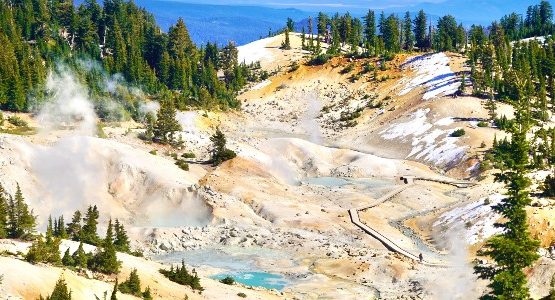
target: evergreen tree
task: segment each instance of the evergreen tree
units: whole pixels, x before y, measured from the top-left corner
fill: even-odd
[[[68,238],[68,234],[66,230],[66,227],[63,215],[61,216],[60,216],[57,223],[58,223],[58,229],[56,233],[56,236],[61,238],[62,239],[66,239]]]
[[[301,49],[306,50],[307,46],[306,48],[306,36],[305,29],[303,26],[301,34]]]
[[[17,184],[17,189],[14,197],[10,197],[8,208],[8,236],[11,238],[25,238],[34,233],[36,224],[36,219],[29,210],[28,205],[26,204],[21,190],[19,184]]]
[[[290,50],[291,48],[289,34],[289,30],[290,29],[286,28],[284,33],[285,37],[285,38],[281,45],[281,49],[286,50]]]
[[[153,132],[154,136],[153,141],[163,144],[171,144],[175,142],[175,133],[182,130],[180,123],[176,120],[176,111],[173,100],[169,97],[160,103],[160,109],[158,110],[157,117]]]
[[[74,266],[75,264],[75,262],[69,251],[69,248],[67,248],[66,251],[65,251],[61,261],[64,266]]]
[[[428,40],[426,34],[427,22],[427,18],[425,12],[421,9],[413,21],[414,27],[414,34],[416,43],[416,47],[418,47],[420,51],[423,51],[428,48]]]
[[[72,220],[67,226],[67,231],[68,237],[75,241],[76,241],[80,240],[81,232],[81,217],[82,219],[81,213],[78,209],[77,211],[75,211],[73,215]]]
[[[68,287],[64,279],[60,278],[56,283],[56,284],[52,293],[50,296],[47,296],[46,300],[71,300],[71,292]]]
[[[110,300],[117,300],[117,292],[119,288],[118,280],[116,276],[116,281],[114,287],[114,288],[111,295]]]
[[[395,15],[391,14],[383,23],[380,29],[382,33],[382,36],[386,50],[391,53],[397,53],[401,50],[400,43],[399,20]]]
[[[83,269],[87,268],[89,259],[89,257],[85,252],[83,248],[83,242],[80,242],[79,245],[78,249],[72,254],[72,259],[74,263],[74,266]]]
[[[210,139],[213,145],[212,156],[211,160],[213,165],[215,166],[219,165],[223,162],[231,159],[236,156],[235,152],[226,148],[226,139],[224,135],[218,127],[215,133]]]
[[[33,263],[40,263],[38,262],[48,263],[56,265],[61,265],[61,260],[59,250],[59,248],[61,241],[55,237],[47,235],[46,240],[39,236],[32,244],[27,253],[25,257],[26,261]]]
[[[529,102],[522,98],[515,103],[515,120],[518,126],[509,127],[508,131],[512,135],[510,142],[502,143],[508,147],[504,158],[496,161],[497,167],[502,171],[494,176],[497,181],[505,183],[508,190],[508,196],[493,208],[502,215],[506,221],[496,225],[502,228],[503,232],[489,239],[479,254],[491,257],[494,263],[490,265],[478,264],[475,269],[482,279],[490,280],[488,293],[481,299],[529,299],[530,297],[526,281],[526,276],[523,269],[531,266],[538,257],[537,250],[539,242],[531,238],[529,232],[525,207],[531,203],[527,189],[530,185],[530,181],[526,176],[529,165],[529,153],[530,147],[526,136],[532,124],[527,107]]]
[[[403,29],[404,43],[403,47],[406,51],[410,51],[413,49],[415,37],[414,36],[412,28],[412,20],[410,14],[410,12],[406,11],[403,25]]]
[[[151,291],[149,286],[148,285],[142,295],[143,299],[146,300],[153,300],[153,298],[151,294]]]
[[[376,31],[376,24],[375,15],[374,11],[370,10],[368,10],[368,11],[364,18],[364,31],[365,39],[368,44],[368,45],[372,45],[374,43]]]
[[[97,252],[91,260],[89,260],[89,269],[100,272],[106,274],[117,274],[121,266],[121,262],[117,260],[116,250],[113,241],[113,228],[111,219],[110,219],[107,230],[105,238],[100,249],[97,249]]]
[[[317,19],[317,34],[321,36],[322,37],[326,37],[327,35],[328,16],[322,12],[319,12]]]
[[[137,269],[133,269],[130,274],[128,279],[120,284],[119,287],[119,291],[126,294],[130,294],[139,297],[143,296],[142,295],[139,276],[138,277]]]
[[[294,30],[294,22],[291,18],[287,18],[287,20],[286,27],[289,32],[293,32]]]
[[[116,219],[115,222],[115,236],[114,245],[117,251],[129,253],[130,251],[129,240],[126,232],[124,226],[120,223],[118,219]]]
[[[175,282],[182,285],[187,285],[196,290],[202,291],[203,287],[200,284],[200,280],[194,268],[190,274],[185,265],[182,260],[181,267],[179,265],[174,268],[172,264],[170,270],[160,269],[159,272],[166,277],[171,281]]]
[[[98,245],[100,240],[97,233],[97,228],[99,215],[100,214],[95,204],[94,206],[88,206],[86,214],[83,220],[84,224],[80,232],[80,241],[93,245]]]
[[[0,183],[0,239],[8,237],[8,204],[6,194],[4,189],[2,185]]]
[[[434,49],[441,51],[448,51],[457,50],[462,45],[462,41],[459,41],[457,37],[457,24],[455,19],[452,15],[448,15],[443,17],[438,20],[437,29],[437,34],[436,34],[433,42],[434,44]]]
[[[146,128],[143,137],[146,141],[152,141],[154,137],[154,134],[155,118],[153,114],[154,113],[148,112],[145,116],[145,123],[144,121],[145,127]]]

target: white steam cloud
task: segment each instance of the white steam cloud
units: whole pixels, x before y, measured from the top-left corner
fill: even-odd
[[[39,214],[42,223],[48,215],[58,216],[63,214],[67,221],[75,210],[85,210],[88,205],[97,205],[103,217],[119,218],[128,223],[145,226],[174,226],[203,225],[209,223],[211,216],[210,208],[193,192],[187,191],[189,187],[198,181],[196,177],[178,169],[172,162],[114,141],[94,138],[98,119],[87,91],[67,69],[60,68],[48,76],[46,85],[48,98],[37,114],[45,139],[49,140],[63,128],[67,134],[50,145],[21,144],[21,153],[25,153],[24,164],[28,174],[26,181],[29,194],[33,196],[35,212]],[[149,103],[142,106],[145,111],[157,109],[156,104]]]
[[[87,94],[83,88],[68,71],[63,72],[51,72],[48,76],[46,84],[47,93],[51,94],[50,101],[44,103],[38,115],[38,120],[42,127],[48,131],[63,128],[69,128],[76,129],[80,135],[92,135],[96,128],[97,117],[95,113],[93,104],[89,100]]]
[[[427,289],[430,294],[432,300],[453,300],[476,299],[480,296],[476,282],[478,279],[474,273],[473,268],[468,259],[468,246],[466,243],[464,228],[460,225],[458,225],[449,229],[439,240],[445,241],[444,247],[449,250],[447,262],[450,267],[436,271],[437,276],[427,284]]]
[[[323,140],[319,124],[318,125],[317,118],[320,113],[322,107],[321,102],[318,98],[316,92],[311,92],[304,97],[307,102],[307,109],[301,120],[301,127],[309,137],[309,141],[316,144],[322,144]]]

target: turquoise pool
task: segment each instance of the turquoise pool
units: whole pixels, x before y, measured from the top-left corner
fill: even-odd
[[[235,273],[224,273],[212,276],[211,278],[219,280],[224,278],[228,276],[232,277],[237,282],[241,283],[245,285],[256,287],[262,287],[268,289],[275,289],[281,291],[288,283],[283,276],[277,274],[273,274],[264,272],[237,272]]]

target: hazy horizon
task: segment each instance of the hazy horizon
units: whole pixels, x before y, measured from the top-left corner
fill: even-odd
[[[153,2],[162,1],[180,2],[191,4],[217,5],[238,6],[249,6],[300,10],[309,13],[316,13],[320,11],[328,13],[341,12],[349,12],[355,15],[361,15],[369,9],[378,10],[383,10],[387,13],[413,11],[424,9],[427,14],[441,16],[450,14],[467,24],[474,23],[487,24],[502,17],[504,15],[514,12],[521,14],[525,13],[526,9],[529,5],[539,4],[540,0],[531,1],[513,0],[481,0],[477,1],[459,0],[377,0],[373,1],[363,0],[341,1],[326,1],[304,0],[300,2],[289,0],[285,0],[278,2],[274,0],[263,1],[253,0],[213,0],[209,1],[201,0],[153,0]]]

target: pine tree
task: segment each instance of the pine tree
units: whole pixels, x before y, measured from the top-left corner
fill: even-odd
[[[302,50],[306,50],[307,46],[306,48],[306,36],[305,29],[303,26],[301,34],[301,48]]]
[[[88,264],[89,257],[85,252],[83,248],[83,242],[80,242],[77,250],[72,254],[72,258],[75,266],[79,268],[83,269],[87,268]]]
[[[57,265],[61,265],[61,260],[59,251],[59,247],[61,242],[60,240],[51,236],[47,235],[46,239],[44,239],[40,236],[33,242],[27,253],[25,257],[26,261],[33,263],[37,263],[42,262]]]
[[[142,294],[143,299],[146,300],[153,300],[153,298],[151,294],[151,291],[149,286],[147,286],[145,290]]]
[[[51,295],[46,298],[46,300],[71,300],[71,292],[68,287],[64,279],[60,278],[57,282]]]
[[[236,75],[236,71],[238,67],[238,51],[237,47],[234,42],[230,41],[222,50],[220,59],[221,67],[222,71],[223,69],[225,83],[228,88],[238,86],[236,83],[238,79]]]
[[[67,233],[69,237],[70,238],[75,241],[76,241],[80,240],[81,232],[81,217],[82,219],[81,213],[78,209],[77,211],[75,211],[73,215],[72,220],[67,226]]]
[[[163,144],[171,144],[175,142],[175,133],[182,130],[180,123],[176,120],[176,111],[173,100],[173,99],[169,97],[160,102],[160,108],[157,114],[157,119],[154,128],[154,136],[153,141]]]
[[[286,27],[288,31],[293,32],[294,30],[294,22],[291,18],[287,18],[287,22]]]
[[[281,49],[286,50],[290,50],[291,48],[289,34],[289,30],[290,29],[286,28],[284,33],[285,37],[285,38],[281,45]]]
[[[407,51],[412,51],[414,44],[414,40],[415,40],[412,28],[412,20],[410,14],[411,13],[407,11],[405,14],[403,29],[404,43],[403,48]]]
[[[58,228],[56,236],[61,238],[62,239],[67,239],[68,237],[67,230],[66,232],[66,227],[63,215],[61,216],[60,216],[57,223],[58,223]]]
[[[6,196],[6,194],[2,185],[0,183],[0,239],[8,237],[8,204]]]
[[[531,266],[538,257],[537,250],[539,242],[531,238],[528,227],[525,207],[531,203],[528,191],[530,180],[526,176],[529,166],[529,155],[530,147],[526,135],[530,129],[532,123],[528,108],[529,102],[522,98],[515,103],[515,119],[517,126],[510,127],[508,131],[512,135],[510,142],[502,143],[508,146],[507,157],[496,161],[501,172],[495,175],[496,181],[505,183],[508,191],[507,198],[503,199],[500,204],[494,206],[494,210],[501,214],[506,221],[496,225],[502,228],[503,232],[489,239],[478,254],[491,257],[493,264],[489,265],[477,264],[475,270],[480,278],[490,280],[488,293],[481,299],[529,299],[530,297],[526,281],[526,276],[523,269]]]
[[[215,133],[210,139],[213,145],[212,156],[211,160],[213,165],[215,166],[219,165],[223,162],[231,159],[236,156],[235,152],[226,148],[226,139],[224,135],[218,127]]]
[[[62,264],[65,266],[74,266],[75,264],[75,262],[69,251],[69,248],[67,248],[62,258]]]
[[[36,219],[29,210],[24,198],[21,190],[19,184],[17,184],[17,188],[16,190],[15,197],[10,197],[8,208],[8,217],[9,219],[8,224],[9,238],[25,238],[34,233],[36,224]]]
[[[110,300],[117,300],[117,292],[119,288],[118,280],[116,276],[116,281],[114,287],[114,288],[111,295]]]
[[[395,15],[391,14],[384,22],[381,26],[382,37],[384,41],[385,48],[388,52],[393,53],[397,53],[401,50],[400,44],[399,21]]]
[[[427,19],[425,12],[421,9],[418,14],[415,18],[413,22],[414,26],[414,34],[416,43],[416,47],[418,47],[420,51],[425,51],[428,47],[428,40],[426,35]]]
[[[465,94],[466,80],[466,76],[464,72],[463,73],[461,79],[461,83],[458,88],[457,93],[459,95],[463,95]]]
[[[327,28],[328,20],[328,16],[322,12],[319,12],[317,19],[317,34],[318,34],[323,37],[325,37],[327,34]]]
[[[121,262],[117,260],[116,250],[113,243],[113,228],[111,219],[110,219],[107,230],[106,235],[101,247],[97,251],[89,265],[92,270],[98,271],[105,274],[117,274],[121,266]]]
[[[114,245],[117,251],[129,253],[130,251],[129,240],[125,229],[123,225],[123,224],[120,223],[118,219],[116,219],[115,222],[115,236]]]
[[[142,295],[139,276],[138,277],[137,269],[133,269],[130,274],[128,279],[120,284],[119,287],[119,291],[126,294],[130,294],[139,297],[143,296]]]
[[[96,205],[88,207],[87,212],[83,220],[84,224],[80,232],[80,240],[85,243],[93,245],[98,245],[100,238],[98,237],[97,230],[98,220],[99,216],[99,212]]]
[[[375,48],[375,44],[376,26],[375,14],[373,10],[368,10],[368,11],[364,18],[364,28],[365,42],[367,50],[368,51],[370,52],[370,50]]]

